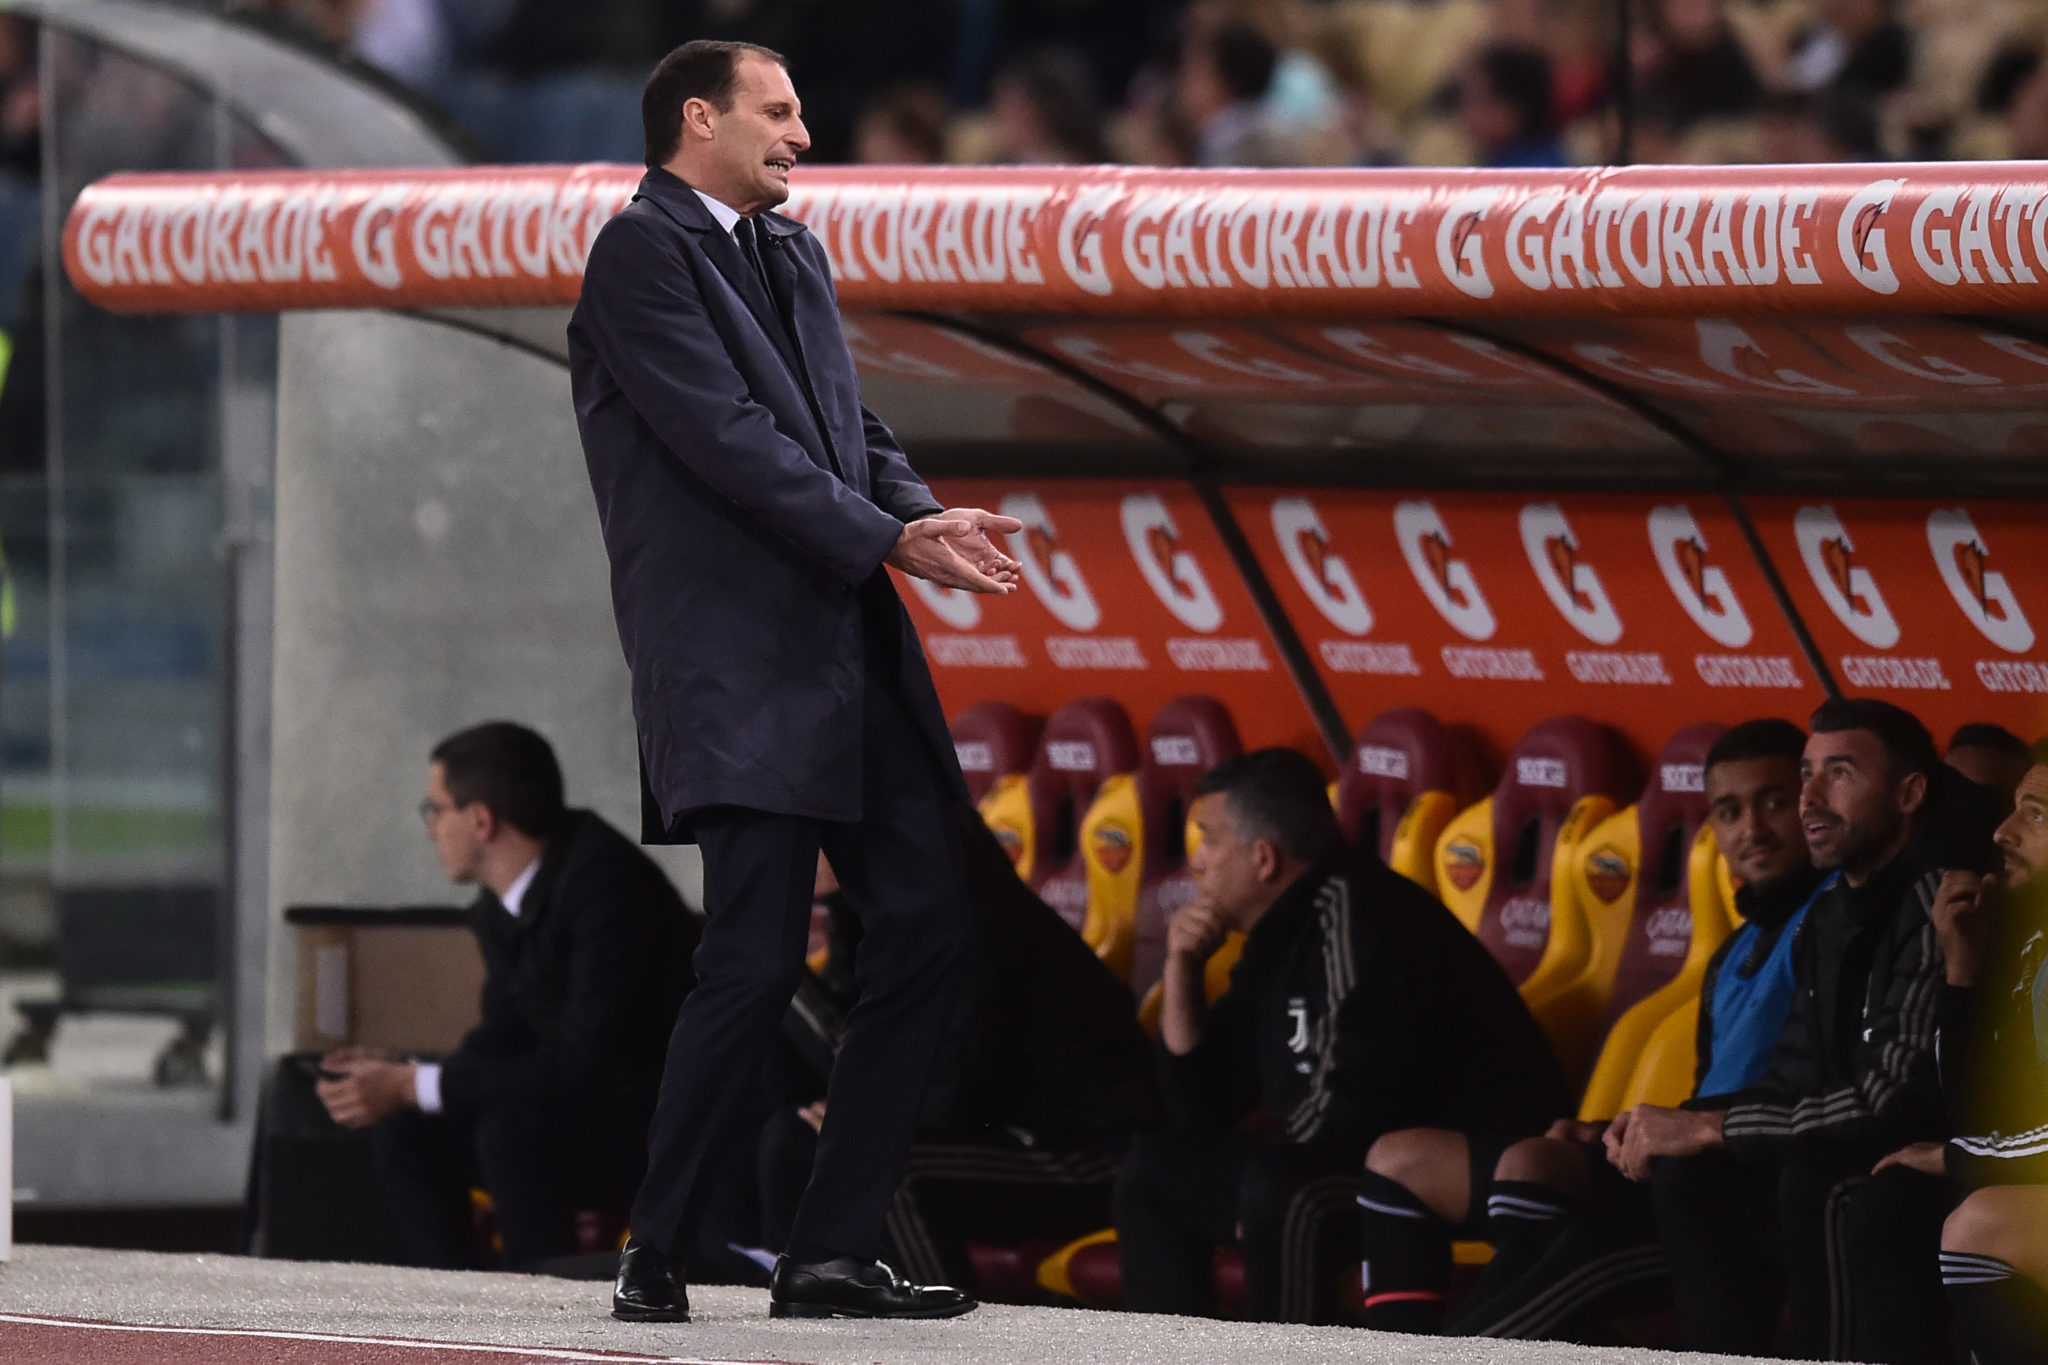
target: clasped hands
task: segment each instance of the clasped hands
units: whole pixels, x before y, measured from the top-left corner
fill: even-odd
[[[366,1127],[416,1102],[416,1064],[384,1052],[350,1045],[324,1054],[319,1065],[323,1076],[315,1085],[317,1096],[337,1124],[351,1128]]]
[[[1015,518],[974,508],[950,509],[906,524],[885,562],[907,574],[949,588],[984,594],[1008,594],[1017,587],[1019,565],[992,542],[990,533],[1012,534],[1022,530],[1022,522]]]

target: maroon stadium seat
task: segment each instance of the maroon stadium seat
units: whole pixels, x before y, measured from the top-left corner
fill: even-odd
[[[1136,767],[1137,747],[1133,726],[1121,705],[1108,697],[1090,697],[1066,704],[1049,716],[1026,783],[1032,830],[1026,859],[1019,862],[1019,870],[1035,891],[1079,932],[1085,920],[1088,900],[1087,874],[1080,836],[1081,821],[1105,781],[1116,775],[1129,773]]]
[[[1347,767],[1339,778],[1336,799],[1338,818],[1347,840],[1372,846],[1386,863],[1427,888],[1435,891],[1434,854],[1437,838],[1453,814],[1483,797],[1493,780],[1475,736],[1465,727],[1447,727],[1428,711],[1407,706],[1384,712],[1360,731]]]

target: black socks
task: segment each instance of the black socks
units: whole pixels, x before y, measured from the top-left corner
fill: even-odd
[[[1441,1332],[1451,1273],[1451,1229],[1401,1184],[1368,1171],[1361,1176],[1358,1200],[1362,1216],[1362,1269],[1367,1328],[1416,1334],[1433,1334]]]
[[[1944,1250],[1939,1254],[1943,1285],[1961,1325],[1964,1341],[1979,1365],[2033,1365],[2048,1356],[2048,1289],[2015,1272],[2011,1265],[1993,1256]]]

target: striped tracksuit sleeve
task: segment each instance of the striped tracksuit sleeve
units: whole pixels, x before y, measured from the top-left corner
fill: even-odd
[[[1923,921],[1917,930],[1896,935],[1884,999],[1867,1003],[1849,1082],[1820,1094],[1799,1094],[1785,1087],[1774,1072],[1728,1109],[1723,1135],[1731,1153],[1741,1159],[1766,1159],[1785,1143],[1825,1143],[1867,1152],[1885,1153],[1941,1130],[1943,1107],[1936,1057],[1937,1013],[1943,982],[1943,963],[1932,924]],[[1935,879],[1931,874],[1914,888],[1923,907],[1931,900]],[[1797,1010],[1787,1026],[1799,1027]]]

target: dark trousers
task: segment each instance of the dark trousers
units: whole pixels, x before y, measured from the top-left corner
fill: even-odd
[[[1652,1179],[1660,1240],[1669,1266],[1681,1347],[1688,1350],[1745,1355],[1770,1354],[1782,1300],[1791,1325],[1790,1355],[1803,1359],[1828,1359],[1833,1340],[1834,1283],[1840,1272],[1837,1240],[1829,1225],[1841,1215],[1837,1192],[1868,1170],[1868,1165],[1833,1155],[1796,1154],[1775,1164],[1740,1165],[1721,1150],[1690,1157],[1658,1159]]]
[[[951,1004],[954,968],[970,931],[953,795],[892,680],[871,673],[864,692],[862,819],[847,824],[729,807],[695,814],[691,822],[703,855],[707,921],[694,962],[697,984],[684,1003],[670,1044],[649,1144],[647,1175],[631,1214],[635,1235],[664,1250],[690,1246],[740,1131],[746,1096],[755,1090],[804,966],[817,855],[823,849],[862,925],[858,1002],[849,1015],[827,1093],[828,1114],[787,1250],[804,1260],[843,1255],[872,1260]]]
[[[1114,1197],[1125,1309],[1132,1311],[1214,1316],[1213,1255],[1218,1246],[1241,1245],[1245,1271],[1245,1316],[1255,1321],[1329,1321],[1328,1270],[1358,1256],[1356,1189],[1363,1156],[1283,1143],[1240,1133],[1203,1135],[1163,1132],[1140,1135],[1118,1172]]]
[[[1943,1223],[1957,1201],[1946,1179],[1895,1165],[1845,1191],[1839,1218],[1841,1260],[1838,1357],[1882,1365],[1939,1365],[1948,1355],[1948,1304],[1941,1281],[1939,1255]]]
[[[490,1196],[506,1267],[527,1270],[541,1261],[579,1252],[576,1219],[580,1209],[624,1207],[639,1179],[646,1122],[624,1115],[612,1117],[506,1102],[475,1113],[426,1114],[408,1107],[370,1128],[371,1149],[405,1262],[419,1266],[458,1269],[474,1267],[479,1257],[469,1190],[480,1185]]]

